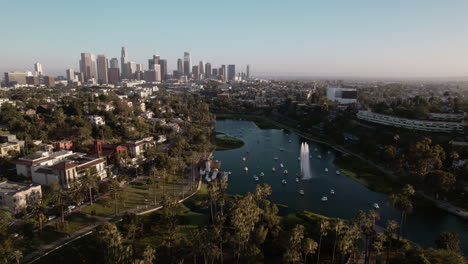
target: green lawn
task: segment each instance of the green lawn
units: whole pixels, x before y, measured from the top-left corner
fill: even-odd
[[[146,184],[146,179],[140,179],[125,186],[124,191],[126,198],[117,202],[118,212],[134,208],[139,208],[143,210],[147,208],[149,209],[153,207],[153,189]],[[95,213],[96,216],[105,217],[113,215],[115,210],[114,207],[114,200],[108,196],[104,196],[99,199],[91,206],[87,206],[82,209],[83,213],[91,215]],[[156,200],[157,202],[161,200],[163,195],[163,190],[166,195],[177,195],[183,190],[184,185],[176,183],[167,183],[163,185],[163,183],[158,183],[158,187],[156,195]]]
[[[225,136],[217,136],[216,139],[216,150],[227,150],[239,148],[243,146],[244,144],[245,143],[241,140],[237,138]]]
[[[389,194],[397,191],[401,189],[401,185],[397,182],[390,178],[388,175],[369,163],[358,158],[349,155],[345,155],[335,159],[334,164],[343,172],[348,176],[372,190],[383,193]]]

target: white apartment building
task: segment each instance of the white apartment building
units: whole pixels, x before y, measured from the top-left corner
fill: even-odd
[[[96,176],[101,180],[108,177],[106,167],[106,159],[90,157],[83,153],[74,153],[68,150],[63,150],[55,152],[38,152],[21,158],[12,162],[16,164],[17,175],[22,175],[31,178],[33,182],[43,185],[49,185],[56,181],[65,189],[70,188],[73,182],[78,181],[80,177],[84,176],[88,170],[94,168],[97,174]]]
[[[0,182],[0,205],[5,206],[14,214],[18,213],[29,205],[42,198],[42,193],[41,186],[36,184],[30,184],[18,183],[9,181]]]
[[[350,104],[357,103],[357,90],[353,88],[340,88],[328,87],[327,90],[327,99],[331,101],[336,101],[340,104]]]
[[[370,122],[391,126],[404,128],[409,129],[425,131],[432,132],[442,132],[449,133],[454,131],[462,133],[467,122],[446,122],[440,121],[422,120],[402,118],[394,116],[376,113],[369,111],[359,111],[356,118]]]

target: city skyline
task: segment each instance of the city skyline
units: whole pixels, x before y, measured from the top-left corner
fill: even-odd
[[[7,11],[0,19],[7,26],[0,28],[0,34],[11,39],[0,44],[0,72],[34,70],[31,66],[36,62],[42,63],[45,74],[64,75],[64,70],[70,68],[78,70],[77,55],[85,51],[94,54],[104,54],[108,58],[119,58],[120,46],[129,48],[132,61],[146,65],[149,54],[159,54],[167,60],[169,72],[177,68],[176,62],[184,51],[190,51],[192,65],[202,60],[213,65],[233,64],[244,70],[247,64],[255,65],[254,74],[319,76],[368,77],[439,77],[468,76],[468,37],[465,33],[468,20],[464,13],[468,6],[467,1],[453,1],[446,3],[435,1],[394,1],[387,3],[374,3],[370,1],[361,1],[352,3],[297,1],[295,5],[284,6],[278,1],[239,2],[236,6],[216,5],[214,1],[199,3],[186,2],[183,9],[176,4],[143,2],[144,9],[129,6],[122,2],[101,1],[97,4],[87,1],[71,4],[53,1],[43,2],[31,2],[27,9],[15,2],[6,2],[3,6]],[[52,29],[47,33],[28,29],[39,21],[41,27]],[[79,18],[84,11],[100,15],[85,21]],[[114,14],[120,14],[125,9],[126,19],[111,20]],[[72,21],[82,21],[72,31],[66,30]],[[158,18],[155,22],[151,15],[156,9]],[[181,19],[175,21],[172,16],[176,11]],[[51,16],[42,15],[46,9]],[[63,12],[70,9],[80,12]]]

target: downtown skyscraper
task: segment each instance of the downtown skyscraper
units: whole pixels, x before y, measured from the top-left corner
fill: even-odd
[[[205,78],[209,79],[210,78],[211,78],[212,73],[211,64],[212,63],[206,63],[205,66]]]
[[[110,68],[115,68],[119,69],[119,63],[117,58],[112,58],[110,61],[109,69]]]
[[[189,52],[184,52],[184,75],[185,75],[190,78],[192,73],[192,68],[191,57]]]
[[[235,79],[236,72],[235,69],[235,65],[233,64],[229,65],[228,64],[227,79],[229,81],[231,81]]]
[[[179,58],[177,61],[177,72],[178,76],[176,77],[180,77],[184,75],[184,69],[183,60]]]
[[[108,82],[108,63],[107,59],[105,55],[98,55],[97,58],[97,71],[98,83],[101,84],[107,84]]]
[[[124,47],[122,47],[121,52],[121,76],[123,79],[128,78],[129,75],[128,66],[129,59],[128,58],[127,49]]]
[[[94,57],[91,53],[81,53],[80,68],[80,70],[83,74],[85,82],[91,79],[96,78],[96,69]]]
[[[43,71],[41,63],[37,62],[34,64],[35,76],[41,76],[43,75]]]

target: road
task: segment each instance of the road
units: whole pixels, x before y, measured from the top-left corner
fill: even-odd
[[[31,253],[25,256],[21,261],[21,263],[33,263],[53,252],[70,243],[83,237],[93,233],[96,229],[100,225],[107,221],[109,222],[116,223],[122,220],[122,215],[126,213],[135,213],[138,215],[142,215],[154,212],[162,208],[161,206],[137,213],[138,208],[134,208],[120,213],[117,217],[115,216],[111,216],[102,218],[97,222],[92,225],[88,226],[69,234],[67,237],[64,237],[53,242],[42,246],[38,249]],[[199,178],[198,185],[194,192],[180,200],[177,202],[181,203],[190,198],[194,195],[200,190],[202,182],[200,176]]]

